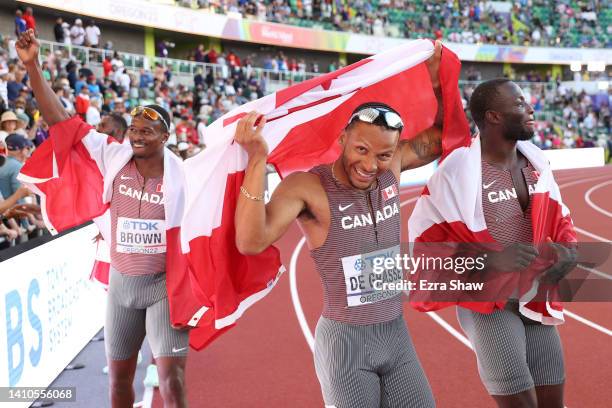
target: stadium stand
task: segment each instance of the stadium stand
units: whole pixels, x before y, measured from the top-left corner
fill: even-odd
[[[379,36],[410,38],[442,38],[455,42],[509,44],[532,46],[596,47],[610,47],[612,14],[609,1],[538,0],[509,2],[475,1],[470,0],[424,1],[389,0],[327,1],[308,0],[270,1],[229,1],[219,2],[203,0],[178,0],[176,4],[187,7],[207,9],[212,12],[225,14],[238,13],[244,17],[306,27],[330,30],[357,32]]]

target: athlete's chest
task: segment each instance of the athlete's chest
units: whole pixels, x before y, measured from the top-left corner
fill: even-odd
[[[356,191],[343,188],[330,188],[326,191],[329,219],[326,230],[330,239],[337,242],[344,242],[345,247],[362,242],[370,242],[374,244],[397,240],[399,236],[400,226],[400,206],[399,187],[396,181],[389,178],[379,179],[377,188],[367,191]]]
[[[482,163],[482,196],[483,208],[486,218],[494,218],[498,219],[521,215],[525,215],[530,212],[531,202],[530,196],[534,193],[539,176],[531,164],[529,162],[525,167],[513,170],[504,170],[491,165],[484,161]]]
[[[163,177],[143,178],[137,170],[133,162],[129,162],[118,173],[113,182],[113,196],[111,202],[111,211],[124,216],[147,218],[164,219],[164,206]]]
[[[330,229],[340,231],[361,230],[375,228],[398,221],[400,212],[399,193],[396,185],[392,185],[387,188],[380,190],[369,192],[359,196],[352,197],[348,196],[344,198],[340,196],[333,200],[331,204],[331,209],[337,216],[330,225]]]

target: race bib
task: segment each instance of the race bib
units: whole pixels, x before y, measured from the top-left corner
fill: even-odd
[[[394,258],[400,254],[400,245],[391,247],[371,252],[366,254],[362,254],[341,258],[345,280],[347,301],[348,307],[360,306],[373,303],[394,297],[400,294],[402,290],[392,290],[386,289],[384,284],[393,283],[401,283],[403,279],[402,271],[398,269],[383,269],[381,273],[376,273],[375,265],[379,262],[383,263],[385,258]]]
[[[119,253],[136,254],[157,254],[166,252],[166,235],[165,220],[138,219],[122,217],[118,217],[116,233],[116,251]]]

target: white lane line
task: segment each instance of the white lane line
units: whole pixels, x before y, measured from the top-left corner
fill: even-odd
[[[597,240],[610,244],[610,240],[607,239],[603,237],[590,232],[578,227],[574,226],[574,229],[579,233],[594,239]]]
[[[411,203],[417,201],[420,196],[419,196],[407,200],[400,203],[400,208],[405,206],[406,205]]]
[[[574,226],[575,231],[581,234],[596,240],[606,243],[610,244],[610,240],[607,239],[601,236],[585,230],[576,226]],[[581,180],[579,180],[559,185],[560,189],[579,184],[600,179],[604,177],[609,179],[609,175],[603,176],[597,176]],[[612,276],[606,273],[593,268],[586,267],[581,265],[577,265],[581,268],[590,272],[594,274],[608,279],[612,279]],[[612,182],[612,180],[601,184],[606,184]],[[590,191],[594,189],[590,189]],[[586,199],[586,193],[585,196]]]
[[[434,311],[425,313],[446,330],[454,337],[467,347],[473,350],[473,348],[468,338],[466,337],[457,330],[436,313]]]
[[[599,176],[595,176],[566,183],[559,184],[559,189],[564,188],[596,180],[604,178],[610,179],[610,175],[597,175]]]
[[[612,180],[610,180],[596,185],[592,187],[585,193],[584,197],[586,202],[590,207],[603,214],[611,218],[612,218],[612,212],[607,211],[597,205],[592,201],[590,197],[593,192],[598,189],[602,187],[607,185],[612,184]]]
[[[582,269],[587,271],[604,278],[612,280],[612,275],[610,275],[604,272],[578,264],[578,267]]]
[[[294,249],[291,257],[289,270],[290,288],[291,297],[294,308],[299,324],[310,350],[314,353],[314,337],[309,327],[302,308],[297,287],[297,278],[296,274],[297,270],[297,262],[300,252],[306,241],[303,236]]]
[[[612,330],[610,330],[585,318],[574,313],[564,308],[564,313],[570,317],[588,326],[609,336],[612,336]]]

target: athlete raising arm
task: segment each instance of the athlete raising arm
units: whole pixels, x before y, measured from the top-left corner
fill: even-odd
[[[39,43],[31,29],[20,36],[16,46],[19,57],[25,66],[42,115],[54,132],[61,132],[60,138],[72,139],[70,146],[83,146],[90,160],[95,157],[97,169],[85,166],[78,171],[99,171],[105,180],[113,180],[109,186],[104,186],[104,198],[110,196],[111,230],[111,267],[105,327],[105,345],[109,365],[110,395],[112,407],[131,407],[134,402],[134,391],[132,385],[136,368],[138,351],[146,334],[156,360],[160,379],[160,389],[165,407],[185,407],[184,371],[190,334],[186,331],[176,330],[171,326],[166,278],[166,200],[171,195],[169,187],[164,185],[164,174],[172,171],[178,175],[183,163],[164,147],[169,134],[170,115],[159,105],[139,106],[132,111],[132,120],[127,132],[131,144],[117,143],[104,134],[97,132],[77,118],[71,118],[43,76],[38,61]],[[155,231],[142,232],[141,225],[153,225]],[[98,203],[103,197],[93,197]],[[177,200],[173,196],[168,201]]]
[[[342,152],[334,163],[317,166],[307,172],[295,172],[281,182],[267,205],[263,202],[264,183],[268,148],[261,134],[266,121],[253,111],[237,123],[235,139],[248,153],[249,159],[236,211],[236,244],[243,254],[258,254],[279,239],[296,218],[304,234],[324,286],[324,311],[317,325],[315,344],[315,365],[326,405],[341,407],[407,406],[430,407],[435,405],[429,385],[415,352],[403,318],[401,301],[398,292],[374,291],[367,276],[363,279],[364,285],[356,288],[344,283],[360,277],[353,267],[359,258],[373,256],[380,252],[399,251],[400,238],[399,191],[398,182],[402,171],[422,166],[438,158],[441,153],[441,115],[439,111],[434,126],[407,141],[399,141],[403,125],[402,119],[392,107],[374,101],[357,107],[350,118],[341,118],[348,124],[339,136]],[[441,108],[438,74],[442,46],[436,42],[434,54],[427,62],[435,93]]]

